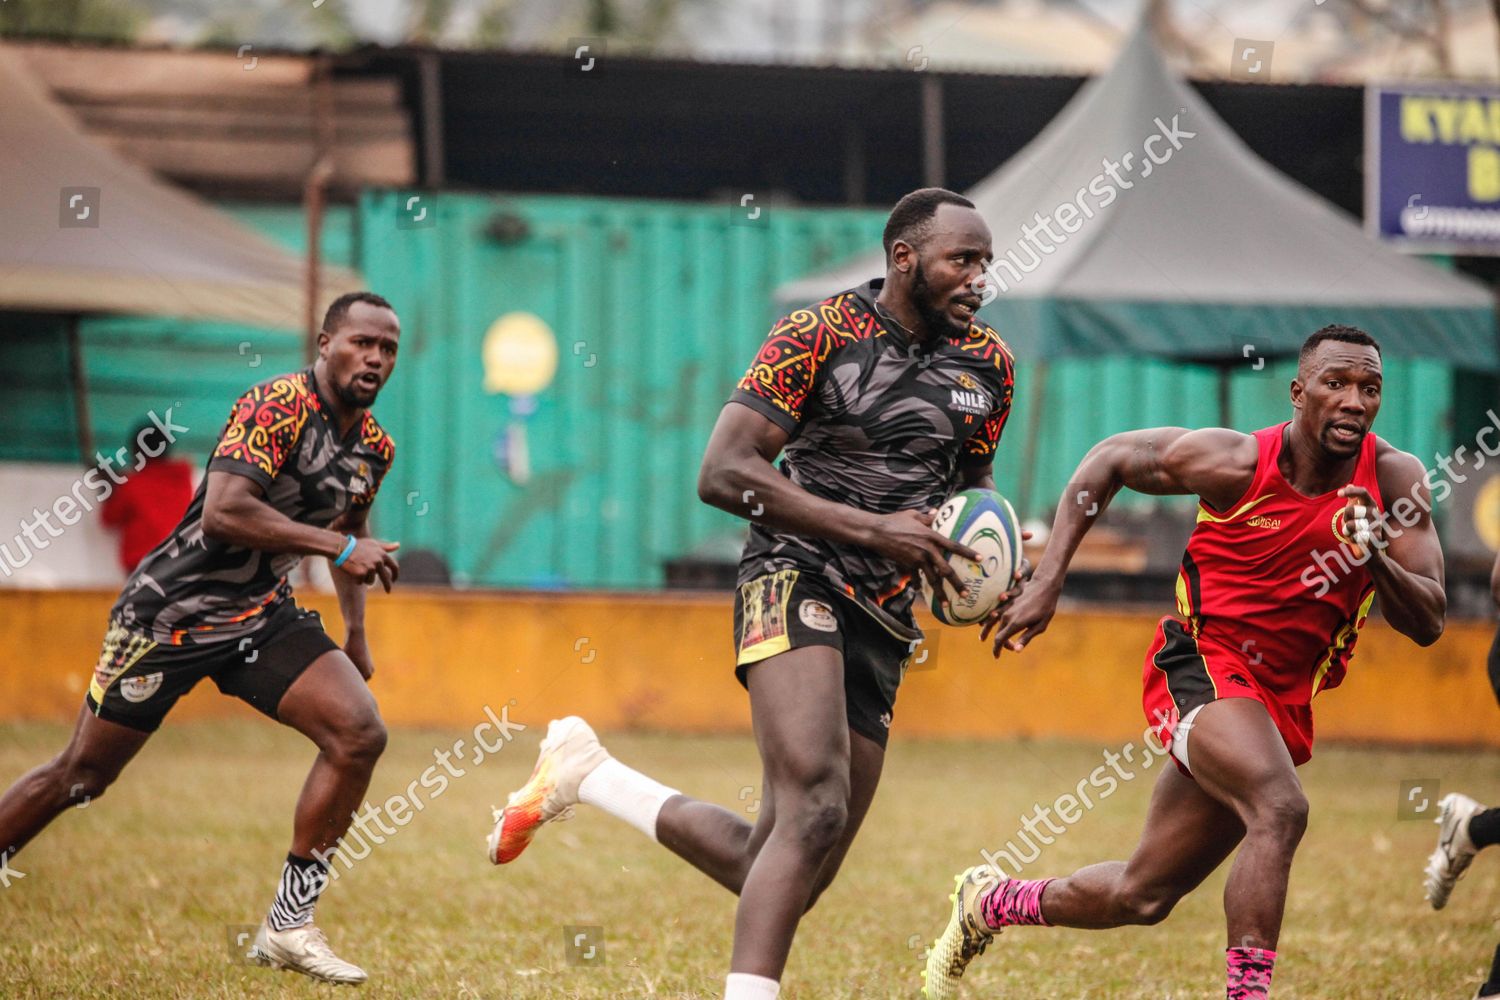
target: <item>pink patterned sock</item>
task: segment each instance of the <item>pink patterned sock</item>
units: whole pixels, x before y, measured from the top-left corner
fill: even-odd
[[[1042,894],[1047,885],[1055,879],[1023,880],[1007,879],[981,896],[980,908],[983,918],[991,928],[998,929],[1008,926],[1049,926],[1041,911]]]
[[[1227,981],[1226,1000],[1266,1000],[1269,996],[1276,951],[1245,947],[1231,947],[1226,949],[1227,967]]]

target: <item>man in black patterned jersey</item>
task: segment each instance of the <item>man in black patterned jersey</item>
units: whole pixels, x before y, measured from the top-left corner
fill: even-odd
[[[363,983],[366,973],[335,956],[313,920],[313,908],[328,879],[327,859],[361,803],[387,735],[367,683],[374,667],[364,635],[365,587],[378,580],[389,590],[397,575],[393,544],[369,537],[368,511],[394,456],[394,443],[368,411],[395,364],[400,328],[392,306],[371,292],[342,296],[329,307],[318,340],[318,358],[311,367],[255,385],[238,400],[208,464],[207,474],[178,527],[139,563],[113,607],[102,650],[73,737],[61,755],[21,777],[0,799],[0,859],[8,859],[70,805],[99,797],[146,742],[178,699],[203,679],[309,737],[320,750],[297,803],[292,842],[275,898],[248,957],[335,983]],[[347,635],[342,649],[325,632],[318,614],[296,606],[286,575],[308,554],[329,557]]]
[[[880,774],[898,686],[919,633],[912,615],[921,573],[958,582],[947,557],[974,554],[930,529],[934,509],[956,489],[993,486],[991,466],[1013,395],[1014,359],[995,331],[975,318],[991,247],[990,232],[971,201],[935,187],[910,193],[893,210],[885,227],[886,276],[791,313],[776,324],[719,417],[698,480],[701,499],[751,521],[734,608],[737,676],[748,689],[754,729],[765,772],[761,807],[754,826],[729,810],[681,795],[609,757],[584,721],[573,716],[551,724],[532,780],[511,798],[490,838],[491,861],[513,861],[543,823],[562,817],[575,802],[591,803],[630,823],[741,897],[725,1000],[774,998],[799,919],[832,880],[871,803]]]

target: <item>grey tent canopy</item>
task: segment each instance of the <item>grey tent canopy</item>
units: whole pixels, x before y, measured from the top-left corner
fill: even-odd
[[[161,181],[83,135],[70,115],[56,103],[14,50],[0,45],[0,168],[0,310],[75,314],[104,313],[157,315],[222,320],[260,326],[297,329],[303,325],[305,289],[302,261],[204,202]],[[319,283],[324,301],[359,287],[358,276],[342,268],[324,267]]]
[[[1371,241],[1354,220],[1262,162],[1166,64],[1144,23],[1129,38],[1111,70],[1089,82],[1030,144],[967,193],[992,228],[997,275],[1004,286],[982,312],[1024,359],[1125,352],[1226,365],[1253,356],[1287,356],[1311,331],[1331,322],[1360,326],[1378,338],[1388,353],[1437,359],[1472,370],[1500,371],[1493,298],[1484,285]],[[792,309],[885,273],[884,255],[877,249],[845,265],[779,287],[777,307]],[[1037,227],[1044,218],[1059,241]],[[1115,162],[1118,181],[1106,170],[1106,160]],[[1028,242],[1023,225],[1039,236]]]

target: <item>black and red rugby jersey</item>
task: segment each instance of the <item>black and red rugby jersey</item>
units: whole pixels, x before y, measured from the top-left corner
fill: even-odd
[[[994,330],[976,318],[965,332],[924,348],[910,341],[898,324],[885,322],[874,306],[884,280],[878,279],[793,312],[776,323],[730,399],[758,411],[790,434],[780,469],[796,485],[821,498],[876,513],[935,508],[954,490],[962,466],[991,463],[1010,410],[1014,388],[1014,361],[1010,350]],[[797,568],[821,576],[888,625],[915,634],[911,608],[919,588],[914,575],[867,549],[771,530],[753,521],[737,575],[740,585],[768,572]]]
[[[263,488],[265,502],[298,523],[326,527],[352,506],[369,506],[394,458],[395,443],[367,410],[362,420],[341,437],[312,367],[255,385],[237,401],[207,466],[209,472],[222,471],[251,478]],[[295,553],[274,554],[207,539],[201,531],[207,485],[206,476],[177,528],[144,558],[128,579],[111,615],[128,628],[169,644],[217,642],[240,638],[259,629],[267,611],[292,595],[287,575],[303,557]]]

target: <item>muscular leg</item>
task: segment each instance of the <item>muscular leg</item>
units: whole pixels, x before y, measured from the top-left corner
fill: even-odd
[[[833,881],[872,803],[883,767],[884,749],[877,743],[851,729],[849,733],[850,741],[850,790],[847,820],[843,835],[824,862],[807,903],[809,911],[824,891]]]
[[[356,668],[341,650],[332,650],[318,657],[287,690],[276,710],[280,721],[309,737],[319,750],[296,806],[291,853],[305,859],[326,855],[348,828],[352,815],[362,805],[375,764],[385,747],[388,738],[374,698]]]
[[[763,793],[754,825],[738,814],[718,805],[679,794],[667,800],[657,817],[656,835],[659,843],[732,892],[739,894],[751,863],[769,835],[773,825],[775,812],[774,791],[768,781],[763,779]]]
[[[1233,811],[1247,832],[1229,876],[1224,895],[1229,947],[1274,950],[1277,945],[1293,855],[1307,825],[1308,805],[1289,754],[1264,705],[1252,699],[1234,698],[1212,702],[1200,712],[1191,734],[1191,767],[1203,790]]]
[[[851,808],[850,737],[846,719],[842,654],[832,648],[813,646],[775,656],[750,668],[748,679],[755,733],[768,784],[774,789],[775,809],[770,830],[745,876],[737,912],[731,972],[780,980],[798,923],[812,897],[815,882],[845,833]]]
[[[675,796],[664,805],[656,823],[659,842],[732,892],[739,894],[752,864],[775,824],[775,788],[769,780],[763,782],[763,795],[754,825],[723,807],[681,795]],[[848,816],[842,837],[828,856],[814,884],[807,906],[809,910],[834,878],[853,841],[872,802],[881,773],[884,751],[877,743],[850,730],[851,753]]]
[[[72,805],[100,797],[145,743],[151,734],[98,718],[83,707],[68,746],[56,757],[25,774],[0,798],[0,856],[13,856],[57,816]]]
[[[1164,760],[1152,797],[1142,838],[1129,860],[1098,863],[1051,882],[1044,891],[1041,904],[1044,918],[1052,925],[1082,928],[1105,928],[1133,924],[1155,924],[1165,918],[1177,901],[1197,886],[1224,861],[1245,833],[1235,813],[1204,792],[1193,780],[1182,775],[1171,762]],[[1192,760],[1195,770],[1198,764],[1198,729],[1193,729]]]

